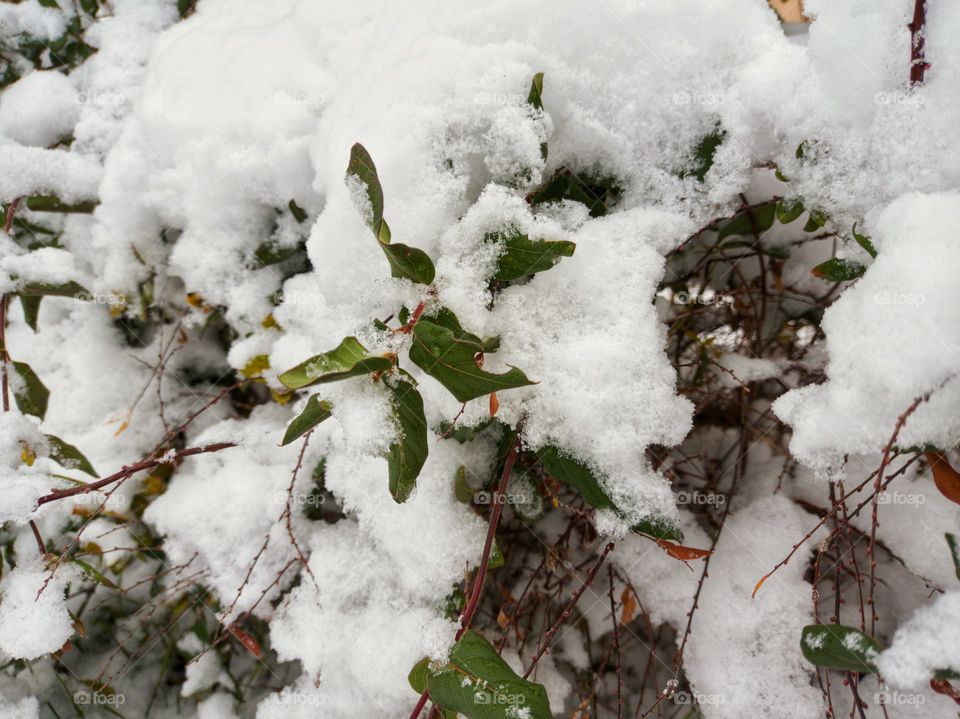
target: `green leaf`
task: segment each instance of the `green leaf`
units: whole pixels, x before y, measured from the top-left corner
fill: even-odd
[[[94,201],[88,201],[72,204],[64,203],[58,198],[54,196],[32,196],[27,198],[26,203],[27,209],[34,211],[49,212],[89,214],[93,212],[98,203]]]
[[[357,142],[352,148],[346,176],[356,178],[365,186],[369,205],[366,209],[369,213],[365,220],[379,243],[391,267],[391,276],[398,278],[404,278],[422,284],[431,284],[435,276],[435,268],[429,256],[421,250],[401,244],[391,244],[391,234],[383,215],[384,198],[382,188],[375,165],[367,150]]]
[[[465,466],[461,465],[455,472],[454,483],[454,495],[457,501],[468,505],[472,503],[474,496],[474,490],[468,483],[466,479],[466,473]]]
[[[718,126],[715,130],[701,139],[695,149],[692,167],[681,174],[682,177],[691,176],[696,177],[698,181],[703,182],[707,173],[713,164],[716,151],[722,143],[727,133]]]
[[[545,688],[518,676],[497,653],[494,647],[484,638],[472,631],[467,631],[456,643],[451,651],[449,663],[429,675],[427,686],[430,699],[444,710],[460,713],[469,719],[515,719],[520,716],[530,719],[553,719]]]
[[[833,258],[818,265],[812,269],[812,274],[817,277],[823,279],[836,282],[853,280],[862,276],[867,268],[863,265],[854,261],[837,258]]]
[[[92,294],[77,282],[71,281],[65,283],[57,284],[40,283],[32,282],[24,284],[17,292],[22,297],[32,297],[53,296],[70,297],[86,301],[92,299]]]
[[[430,661],[429,656],[416,663],[410,671],[408,675],[408,682],[413,690],[421,695],[426,689],[430,672],[429,667]]]
[[[442,421],[439,425],[438,430],[441,438],[455,440],[460,444],[464,444],[472,440],[481,432],[491,425],[495,421],[491,418],[487,418],[476,425],[469,426],[461,425],[453,426],[451,422],[447,420]]]
[[[540,72],[534,75],[527,100],[528,104],[539,110],[543,109],[542,97],[543,89],[543,81],[544,73]]]
[[[253,269],[257,269],[262,266],[265,267],[282,262],[294,256],[305,247],[301,242],[295,245],[281,245],[276,240],[270,239],[260,244],[254,251],[254,258],[258,264],[253,266]]]
[[[769,201],[738,214],[720,230],[718,239],[723,239],[730,236],[740,235],[751,236],[759,235],[772,227],[775,217],[777,201]]]
[[[778,221],[782,224],[789,224],[796,220],[805,210],[803,203],[800,199],[788,199],[784,198],[779,201],[776,207],[776,216]]]
[[[555,446],[547,446],[537,452],[537,457],[543,465],[548,475],[575,489],[587,504],[598,509],[609,509],[622,516],[621,511],[601,486],[595,475],[585,464],[563,453]],[[646,534],[657,538],[673,540],[683,542],[683,533],[678,527],[668,520],[658,517],[650,517],[630,527],[632,531]]]
[[[288,204],[288,208],[290,211],[296,222],[301,224],[307,220],[308,216],[307,212],[296,203],[294,199],[291,199]]]
[[[530,240],[528,236],[517,232],[511,234],[495,233],[485,236],[487,241],[502,243],[504,249],[498,260],[497,267],[493,279],[504,282],[519,279],[526,276],[551,269],[563,257],[573,256],[576,246],[574,242],[564,241]]]
[[[827,217],[825,213],[819,210],[810,210],[808,219],[803,229],[804,232],[811,232],[815,231],[824,225],[827,221]]]
[[[47,410],[49,391],[27,363],[20,362],[12,362],[14,370],[19,376],[20,382],[16,382],[13,388],[13,392],[16,403],[21,412],[35,416],[43,419]]]
[[[102,585],[112,589],[119,589],[119,587],[109,579],[101,572],[86,562],[76,558],[68,557],[67,561],[80,569],[86,577]]]
[[[19,295],[25,323],[36,333],[38,329],[38,317],[42,296],[29,296]]]
[[[960,544],[955,534],[946,533],[945,536],[950,550],[954,565],[957,578],[960,579]]]
[[[487,565],[488,569],[495,569],[503,566],[506,562],[505,557],[496,539],[494,539]]]
[[[621,189],[614,178],[597,179],[592,177],[579,175],[564,167],[559,169],[542,187],[534,192],[528,199],[532,206],[552,201],[569,200],[577,201],[587,206],[592,217],[599,217],[607,214],[609,208],[620,197]]]
[[[436,379],[462,403],[498,391],[535,384],[520,369],[513,367],[502,375],[487,372],[478,367],[474,358],[478,352],[476,342],[456,336],[451,329],[421,318],[414,327],[412,344],[409,355],[411,360],[428,374]]]
[[[880,651],[880,647],[875,640],[857,629],[839,624],[816,624],[803,627],[800,644],[803,656],[817,667],[862,673],[873,673],[877,671],[873,663],[874,658]]]
[[[46,438],[50,447],[50,457],[63,467],[67,469],[77,469],[95,477],[99,476],[87,458],[74,446],[53,435],[47,434]]]
[[[868,237],[857,232],[857,223],[854,223],[852,230],[852,234],[856,242],[874,259],[877,257],[877,251]]]
[[[289,425],[284,435],[281,446],[287,445],[300,437],[327,419],[331,416],[332,405],[325,401],[320,400],[317,395],[311,395],[303,411]]]
[[[394,416],[399,426],[400,438],[390,446],[387,456],[389,471],[389,489],[394,500],[399,503],[405,502],[411,495],[416,486],[416,480],[428,456],[427,429],[422,397],[410,382],[399,380],[395,387],[391,387]]]
[[[440,308],[436,315],[432,316],[432,322],[451,331],[457,339],[472,345],[477,353],[492,353],[498,351],[500,344],[500,336],[481,338],[464,330],[455,314],[447,308]]]
[[[332,382],[375,372],[389,370],[395,363],[396,359],[392,356],[370,356],[356,337],[346,337],[335,349],[315,356],[278,376],[279,381],[290,389],[299,389],[316,384]]]

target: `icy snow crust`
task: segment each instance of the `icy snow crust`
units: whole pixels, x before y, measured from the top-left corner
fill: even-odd
[[[678,516],[668,484],[643,459],[648,444],[678,444],[690,429],[692,406],[679,396],[652,301],[669,252],[709,219],[730,212],[751,180],[752,165],[775,161],[791,181],[789,191],[871,235],[880,254],[859,283],[843,293],[824,318],[829,354],[826,383],[789,392],[773,408],[794,429],[793,454],[822,474],[847,454],[876,452],[887,442],[897,417],[916,396],[933,393],[906,423],[900,441],[950,447],[960,439],[955,371],[960,347],[954,228],[960,205],[960,148],[951,139],[960,123],[960,6],[939,2],[929,7],[928,82],[912,92],[905,88],[909,7],[907,0],[808,1],[814,23],[807,48],[791,43],[760,0],[607,2],[590,7],[566,0],[541,4],[441,2],[347,4],[299,0],[202,0],[194,16],[162,32],[176,17],[172,2],[114,0],[115,15],[98,26],[99,53],[68,79],[26,76],[0,100],[0,197],[53,191],[66,201],[100,198],[95,217],[66,219],[66,253],[30,259],[1,238],[0,288],[79,275],[97,295],[132,295],[153,272],[157,286],[180,286],[220,306],[240,334],[229,360],[240,369],[255,355],[270,355],[268,378],[355,333],[374,352],[401,350],[369,331],[369,323],[426,300],[452,308],[469,331],[504,340],[486,369],[520,366],[539,384],[500,393],[500,418],[511,424],[525,416],[525,442],[566,447],[603,476],[606,488],[630,516]],[[260,704],[259,717],[356,716],[405,716],[413,697],[404,677],[417,658],[443,656],[456,630],[436,609],[482,546],[484,527],[452,497],[456,467],[491,467],[493,440],[462,447],[432,440],[416,496],[397,506],[386,491],[385,449],[395,437],[387,396],[368,383],[355,379],[324,389],[338,411],[312,435],[304,467],[326,456],[326,485],[351,516],[332,527],[296,519],[291,532],[307,553],[317,586],[305,572],[271,619],[271,640],[282,659],[297,659],[305,672],[296,684]],[[269,617],[272,599],[293,582],[293,572],[269,588],[295,551],[279,515],[298,450],[275,445],[300,405],[261,407],[247,420],[209,418],[195,426],[190,443],[237,440],[240,448],[186,463],[147,514],[177,562],[193,557],[223,606]],[[810,525],[807,513],[778,498],[739,507],[718,547],[690,647],[688,672],[697,691],[731,700],[701,707],[709,718],[750,714],[747,697],[774,712],[786,704],[816,715],[822,702],[797,654],[779,656],[810,618],[799,562],[785,568],[739,625],[726,621],[756,581]],[[69,429],[95,465],[112,467],[120,447],[130,455],[147,450],[159,428],[149,421],[115,443],[112,426],[150,375],[132,362],[117,377],[78,382],[87,370],[116,360],[97,353],[113,341],[101,308],[48,301],[41,319],[52,342],[73,350],[27,357],[53,390],[48,422]],[[44,568],[25,562],[1,583],[0,649],[13,656],[36,656],[59,648],[71,633],[59,575],[30,607]],[[361,140],[377,162],[394,239],[426,250],[437,265],[436,299],[390,273],[343,180],[349,147]],[[485,280],[497,257],[483,235],[509,224],[536,238],[572,240],[578,250],[547,273],[503,291],[491,312]],[[560,167],[619,180],[624,195],[609,217],[594,219],[573,202],[532,212],[523,196]],[[308,212],[311,271],[287,280],[250,260],[276,213],[292,199]],[[930,621],[958,621],[953,593],[908,625],[878,662],[904,685],[913,683],[941,659]],[[68,508],[30,512],[40,488],[29,472],[1,465],[17,490],[2,501],[3,519],[62,522]],[[57,36],[56,20],[32,1],[0,10],[0,26]],[[682,174],[699,140],[719,126],[727,133],[704,184]],[[449,393],[407,364],[420,381],[431,428],[460,409]],[[691,582],[677,562],[651,570],[667,579],[652,598],[690,597]],[[714,653],[711,629],[765,680],[759,688],[739,680],[742,666]],[[544,114],[525,103],[531,77],[545,72]],[[232,715],[221,696],[200,705],[201,717]],[[270,546],[239,597],[246,570],[269,532]],[[69,152],[48,147],[71,128],[78,140]],[[487,410],[474,401],[460,421],[475,424]],[[682,623],[681,609],[660,607],[658,620]],[[309,471],[294,484],[294,497],[310,491]],[[38,628],[33,642],[18,636],[18,623]],[[190,690],[203,685],[206,670],[195,669]],[[802,161],[794,155],[799,143],[814,140]],[[14,710],[30,716],[36,706],[25,699]],[[271,311],[282,332],[261,325]],[[170,410],[194,406],[186,394]],[[35,548],[18,539],[18,557]],[[38,431],[24,419],[16,432]],[[911,568],[925,560],[908,552]]]

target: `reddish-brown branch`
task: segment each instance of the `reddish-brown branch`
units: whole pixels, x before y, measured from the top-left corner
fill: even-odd
[[[119,471],[107,477],[85,485],[54,491],[38,499],[38,506],[67,497],[88,493],[102,488],[120,480],[125,479],[138,472],[154,468],[169,461],[175,461],[187,457],[207,453],[215,452],[235,446],[233,442],[222,442],[199,447],[190,448],[178,451],[168,460],[161,458],[143,461],[136,464],[124,467]]]
[[[2,407],[5,412],[10,410],[9,393],[8,366],[9,357],[6,348],[5,330],[6,324],[6,310],[9,296],[6,293],[0,296],[0,373],[2,373]]]
[[[596,574],[609,554],[615,546],[614,542],[609,542],[605,547],[598,560],[591,568],[583,583],[572,596],[570,601],[556,621],[546,633],[538,651],[522,678],[526,679],[531,674],[537,663],[548,650],[555,634],[570,615],[582,595],[592,583]]]
[[[914,86],[923,83],[925,71],[929,68],[929,64],[925,61],[925,32],[926,10],[926,0],[915,0],[913,18],[908,27],[911,33],[910,85]]]
[[[460,626],[456,635],[456,640],[460,639],[470,626],[482,595],[483,585],[489,562],[490,555],[505,498],[505,492],[519,451],[520,437],[519,431],[507,455],[500,482],[493,495],[493,507],[491,511],[486,538],[476,578],[470,593],[469,599],[461,615]],[[429,699],[429,692],[424,689],[409,719],[417,719]]]

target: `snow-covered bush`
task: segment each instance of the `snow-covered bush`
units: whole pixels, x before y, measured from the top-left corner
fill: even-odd
[[[685,717],[950,716],[959,700],[960,486],[955,446],[960,439],[960,294],[954,288],[954,220],[960,213],[960,150],[952,138],[960,119],[960,7],[940,0],[806,0],[809,31],[789,35],[763,0],[577,3],[335,3],[304,0],[29,0],[0,7],[0,202],[0,365],[0,535],[0,716],[392,717]]]

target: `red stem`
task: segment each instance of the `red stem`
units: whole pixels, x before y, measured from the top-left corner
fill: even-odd
[[[914,12],[912,21],[908,26],[911,32],[911,53],[910,76],[910,85],[914,86],[923,83],[925,70],[930,66],[925,60],[925,38],[926,0],[915,0]]]
[[[89,484],[60,490],[56,490],[38,499],[37,504],[38,506],[67,497],[90,492],[99,489],[112,483],[126,478],[140,471],[154,468],[167,462],[160,459],[146,460],[130,466],[125,467],[112,475]],[[218,451],[235,446],[233,442],[222,442],[199,447],[184,449],[175,453],[172,461],[191,456]]]
[[[519,450],[520,436],[518,432],[508,453],[500,483],[493,495],[493,507],[489,521],[487,534],[476,579],[472,588],[470,597],[461,616],[461,625],[455,637],[458,641],[469,627],[477,609],[482,592],[492,547],[504,502],[503,496],[507,487]],[[429,698],[428,690],[423,691],[409,719],[417,719],[424,708]]]

